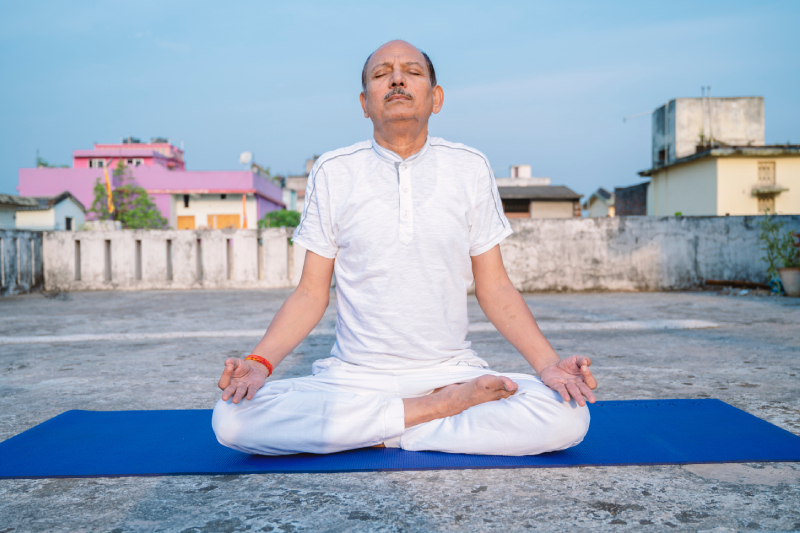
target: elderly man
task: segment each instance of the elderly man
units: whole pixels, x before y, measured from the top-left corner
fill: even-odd
[[[511,233],[487,157],[470,147],[428,136],[428,118],[441,110],[444,96],[429,56],[404,41],[392,41],[375,50],[364,65],[360,101],[365,117],[372,120],[375,138],[320,156],[309,175],[305,207],[293,241],[307,249],[301,280],[292,295],[286,300],[250,357],[228,359],[218,386],[224,391],[214,410],[212,426],[221,444],[251,454],[329,453],[371,446],[476,454],[527,455],[568,448],[580,443],[590,426],[586,400],[593,403],[595,383],[588,357],[572,356],[562,360],[541,333],[525,301],[508,280],[498,244]],[[477,300],[490,321],[541,376],[495,372],[469,348],[467,291],[474,279]],[[273,369],[314,329],[327,307],[333,271],[336,275],[337,325],[332,357],[314,362],[311,376],[266,382]]]

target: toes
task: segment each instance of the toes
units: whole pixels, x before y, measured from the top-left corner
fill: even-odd
[[[487,374],[476,379],[476,384],[480,388],[492,391],[500,391],[498,390],[513,392],[517,390],[518,386],[511,379],[501,376],[496,376]]]
[[[500,379],[503,383],[504,389],[512,394],[518,390],[518,384],[506,377],[501,376]]]
[[[477,395],[474,399],[479,403],[507,398],[513,395],[518,389],[518,385],[510,379],[505,377],[492,375],[484,375],[475,380],[475,388],[474,390]]]

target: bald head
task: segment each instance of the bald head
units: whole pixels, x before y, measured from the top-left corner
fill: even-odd
[[[435,72],[429,58],[417,48],[404,41],[392,41],[385,44],[372,53],[365,64],[362,76],[363,89],[359,97],[364,116],[373,122],[375,141],[405,158],[419,150],[426,143],[428,122],[431,116],[441,110],[444,97],[443,89],[436,83]]]
[[[369,55],[362,69],[362,90],[366,91],[369,68],[376,66],[369,63],[373,57],[380,56],[380,52],[387,48],[395,48],[399,47],[412,49],[419,56],[420,63],[424,65],[427,70],[430,79],[431,87],[437,86],[435,70],[433,65],[428,55],[406,41],[399,40],[395,40],[386,43]]]

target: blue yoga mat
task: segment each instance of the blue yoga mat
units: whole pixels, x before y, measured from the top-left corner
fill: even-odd
[[[589,432],[582,444],[567,450],[525,457],[467,455],[436,452],[411,452],[395,449],[370,448],[325,455],[302,454],[278,457],[254,456],[234,451],[219,445],[211,431],[211,410],[134,411],[68,411],[31,429],[0,443],[0,478],[103,477],[157,475],[280,473],[315,473],[377,471],[633,465],[746,462],[800,461],[800,437],[718,400],[643,400],[598,402],[591,407],[592,420]]]

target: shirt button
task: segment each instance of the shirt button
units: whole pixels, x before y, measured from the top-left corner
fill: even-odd
[[[406,192],[408,192],[408,187],[406,186],[407,187],[403,187],[403,191]]]
[[[408,218],[408,213],[407,211],[403,211],[403,215],[402,213],[403,218]]]
[[[406,170],[407,168],[407,166],[406,165],[402,165],[401,168],[402,170]]]

